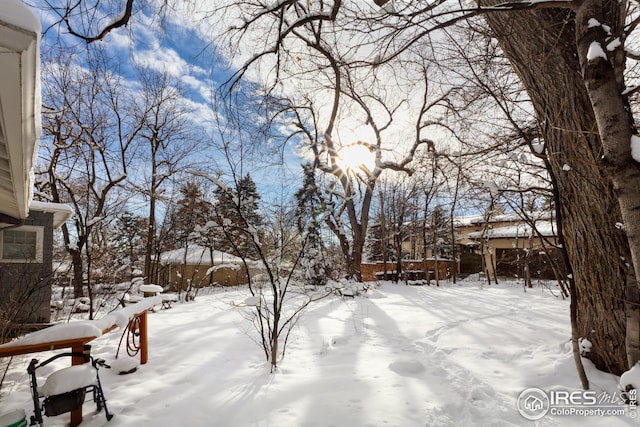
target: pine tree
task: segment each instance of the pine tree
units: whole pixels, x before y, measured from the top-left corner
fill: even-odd
[[[431,215],[430,233],[433,256],[441,257],[446,254],[445,248],[447,245],[449,237],[449,220],[442,206],[438,204],[434,209]]]
[[[314,170],[311,164],[307,164],[303,166],[303,186],[296,192],[295,196],[297,203],[295,214],[298,230],[304,234],[304,245],[303,252],[300,263],[303,278],[306,284],[317,286],[325,286],[329,275],[329,267],[326,261],[325,250],[320,233],[320,225],[317,218],[321,213],[322,209],[322,204],[317,192]]]
[[[297,221],[298,230],[301,232],[305,230],[305,222],[308,221],[321,211],[322,207],[322,203],[318,193],[318,189],[315,180],[314,166],[308,163],[302,166],[303,170],[303,185],[295,194],[295,196],[297,203],[295,214]]]
[[[123,275],[122,279],[130,280],[134,270],[142,268],[142,261],[144,250],[144,243],[143,234],[147,228],[146,225],[146,219],[136,215],[129,211],[125,211],[117,217],[115,226],[112,226],[111,236],[109,246],[114,250],[110,259],[112,268],[119,273],[116,277]]]
[[[190,182],[183,185],[180,189],[181,197],[177,202],[177,208],[173,213],[171,219],[171,234],[169,241],[175,242],[172,246],[177,248],[184,247],[193,242],[198,238],[195,234],[196,226],[206,224],[212,216],[212,204],[205,199],[203,194],[195,183]]]
[[[257,191],[257,187],[251,176],[248,174],[238,181],[235,189],[230,187],[224,188],[218,187],[215,192],[216,200],[213,208],[215,221],[222,230],[224,235],[219,242],[219,249],[226,252],[252,259],[257,258],[257,249],[251,239],[259,238],[260,230],[263,224],[263,220],[259,212],[259,206],[258,202],[261,198]]]

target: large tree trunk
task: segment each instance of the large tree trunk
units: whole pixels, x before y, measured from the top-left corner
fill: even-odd
[[[626,270],[624,260],[631,259],[626,237],[616,229],[616,222],[622,219],[610,177],[602,160],[603,151],[591,102],[581,75],[576,46],[574,13],[567,10],[556,9],[525,12],[495,13],[486,15],[486,19],[528,92],[540,122],[550,165],[558,183],[560,207],[563,219],[564,237],[578,293],[578,319],[580,336],[589,339],[593,345],[589,357],[599,369],[618,374],[628,369],[625,351],[625,316],[624,305]]]
[[[626,289],[627,313],[627,359],[630,367],[640,360],[640,313],[638,285],[639,280],[636,273],[640,271],[640,179],[640,163],[632,158],[630,140],[636,131],[627,100],[623,94],[626,88],[623,75],[625,63],[624,43],[613,50],[606,48],[610,33],[619,37],[624,33],[626,2],[604,2],[600,0],[587,0],[580,3],[576,13],[576,43],[585,85],[593,107],[604,154],[604,161],[612,180],[624,225],[623,229],[629,243],[632,267],[628,277]],[[590,55],[591,47],[603,47],[602,53],[606,52],[606,57],[600,56],[594,52]],[[605,31],[604,25],[592,25],[594,19],[608,27]]]

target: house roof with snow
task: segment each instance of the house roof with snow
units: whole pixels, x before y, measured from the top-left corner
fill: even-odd
[[[480,225],[486,222],[488,223],[507,222],[519,222],[523,221],[523,216],[516,213],[506,213],[504,214],[492,215],[485,219],[484,215],[477,215],[459,216],[454,218],[454,224],[457,226],[465,226]],[[536,220],[547,220],[551,218],[551,213],[547,211],[539,211],[535,212],[529,212],[526,217]]]
[[[545,237],[553,237],[557,235],[557,230],[555,221],[537,221],[535,224],[535,229],[529,224],[522,223],[499,227],[489,228],[486,232],[486,236],[484,231],[480,231],[469,233],[469,239],[478,239],[487,238],[491,239],[506,238],[527,238],[540,236]]]
[[[32,194],[34,158],[37,152],[37,141],[40,136],[40,111],[39,40],[41,29],[40,22],[30,9],[19,0],[3,0],[0,10],[0,53],[2,57],[0,64],[0,222],[9,223],[16,223],[27,217]]]
[[[53,214],[53,225],[54,229],[61,227],[63,223],[73,215],[73,211],[71,207],[65,204],[45,202],[35,201],[31,201],[30,206],[30,211],[44,212]]]
[[[241,258],[227,253],[216,250],[211,252],[209,248],[195,245],[187,248],[182,248],[166,252],[160,254],[160,265],[207,265],[240,264],[243,262]]]

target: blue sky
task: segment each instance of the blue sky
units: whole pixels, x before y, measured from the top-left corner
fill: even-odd
[[[132,87],[136,86],[134,67],[141,66],[160,72],[166,72],[179,80],[185,91],[184,103],[192,110],[191,119],[195,127],[201,126],[210,137],[217,140],[202,141],[203,152],[197,154],[211,170],[227,170],[225,157],[212,145],[219,145],[214,123],[213,94],[220,84],[227,80],[232,71],[224,57],[218,53],[215,46],[202,38],[203,32],[181,20],[175,15],[161,21],[147,9],[136,11],[129,26],[113,31],[98,43],[104,46],[109,54],[119,58],[123,61],[122,72],[131,82]],[[277,156],[264,154],[244,160],[243,173],[251,173],[263,198],[280,200],[295,192],[301,183],[299,164],[303,161],[295,154],[295,143],[291,143],[284,152],[285,164],[280,166],[268,165],[278,162]],[[86,48],[83,42],[68,34],[64,26],[52,26],[59,18],[50,11],[43,10],[47,5],[44,0],[25,0],[41,18],[43,30],[48,28],[41,45],[43,51],[62,44],[73,46],[81,50]]]

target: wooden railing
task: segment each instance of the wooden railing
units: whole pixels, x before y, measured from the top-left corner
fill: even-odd
[[[93,321],[86,321],[57,324],[45,329],[26,335],[8,343],[0,345],[0,357],[9,357],[46,351],[65,349],[71,349],[71,352],[81,354],[86,351],[86,345],[100,336],[104,335],[120,327],[125,328],[124,332],[134,325],[139,335],[139,344],[140,364],[147,364],[148,357],[147,311],[154,306],[162,304],[162,297],[152,297],[127,307],[113,312],[101,319]],[[71,412],[71,420],[70,425],[74,427],[79,425],[82,420],[82,406],[80,408]],[[72,366],[84,363],[83,357],[72,357]],[[48,335],[55,337],[47,340]]]

